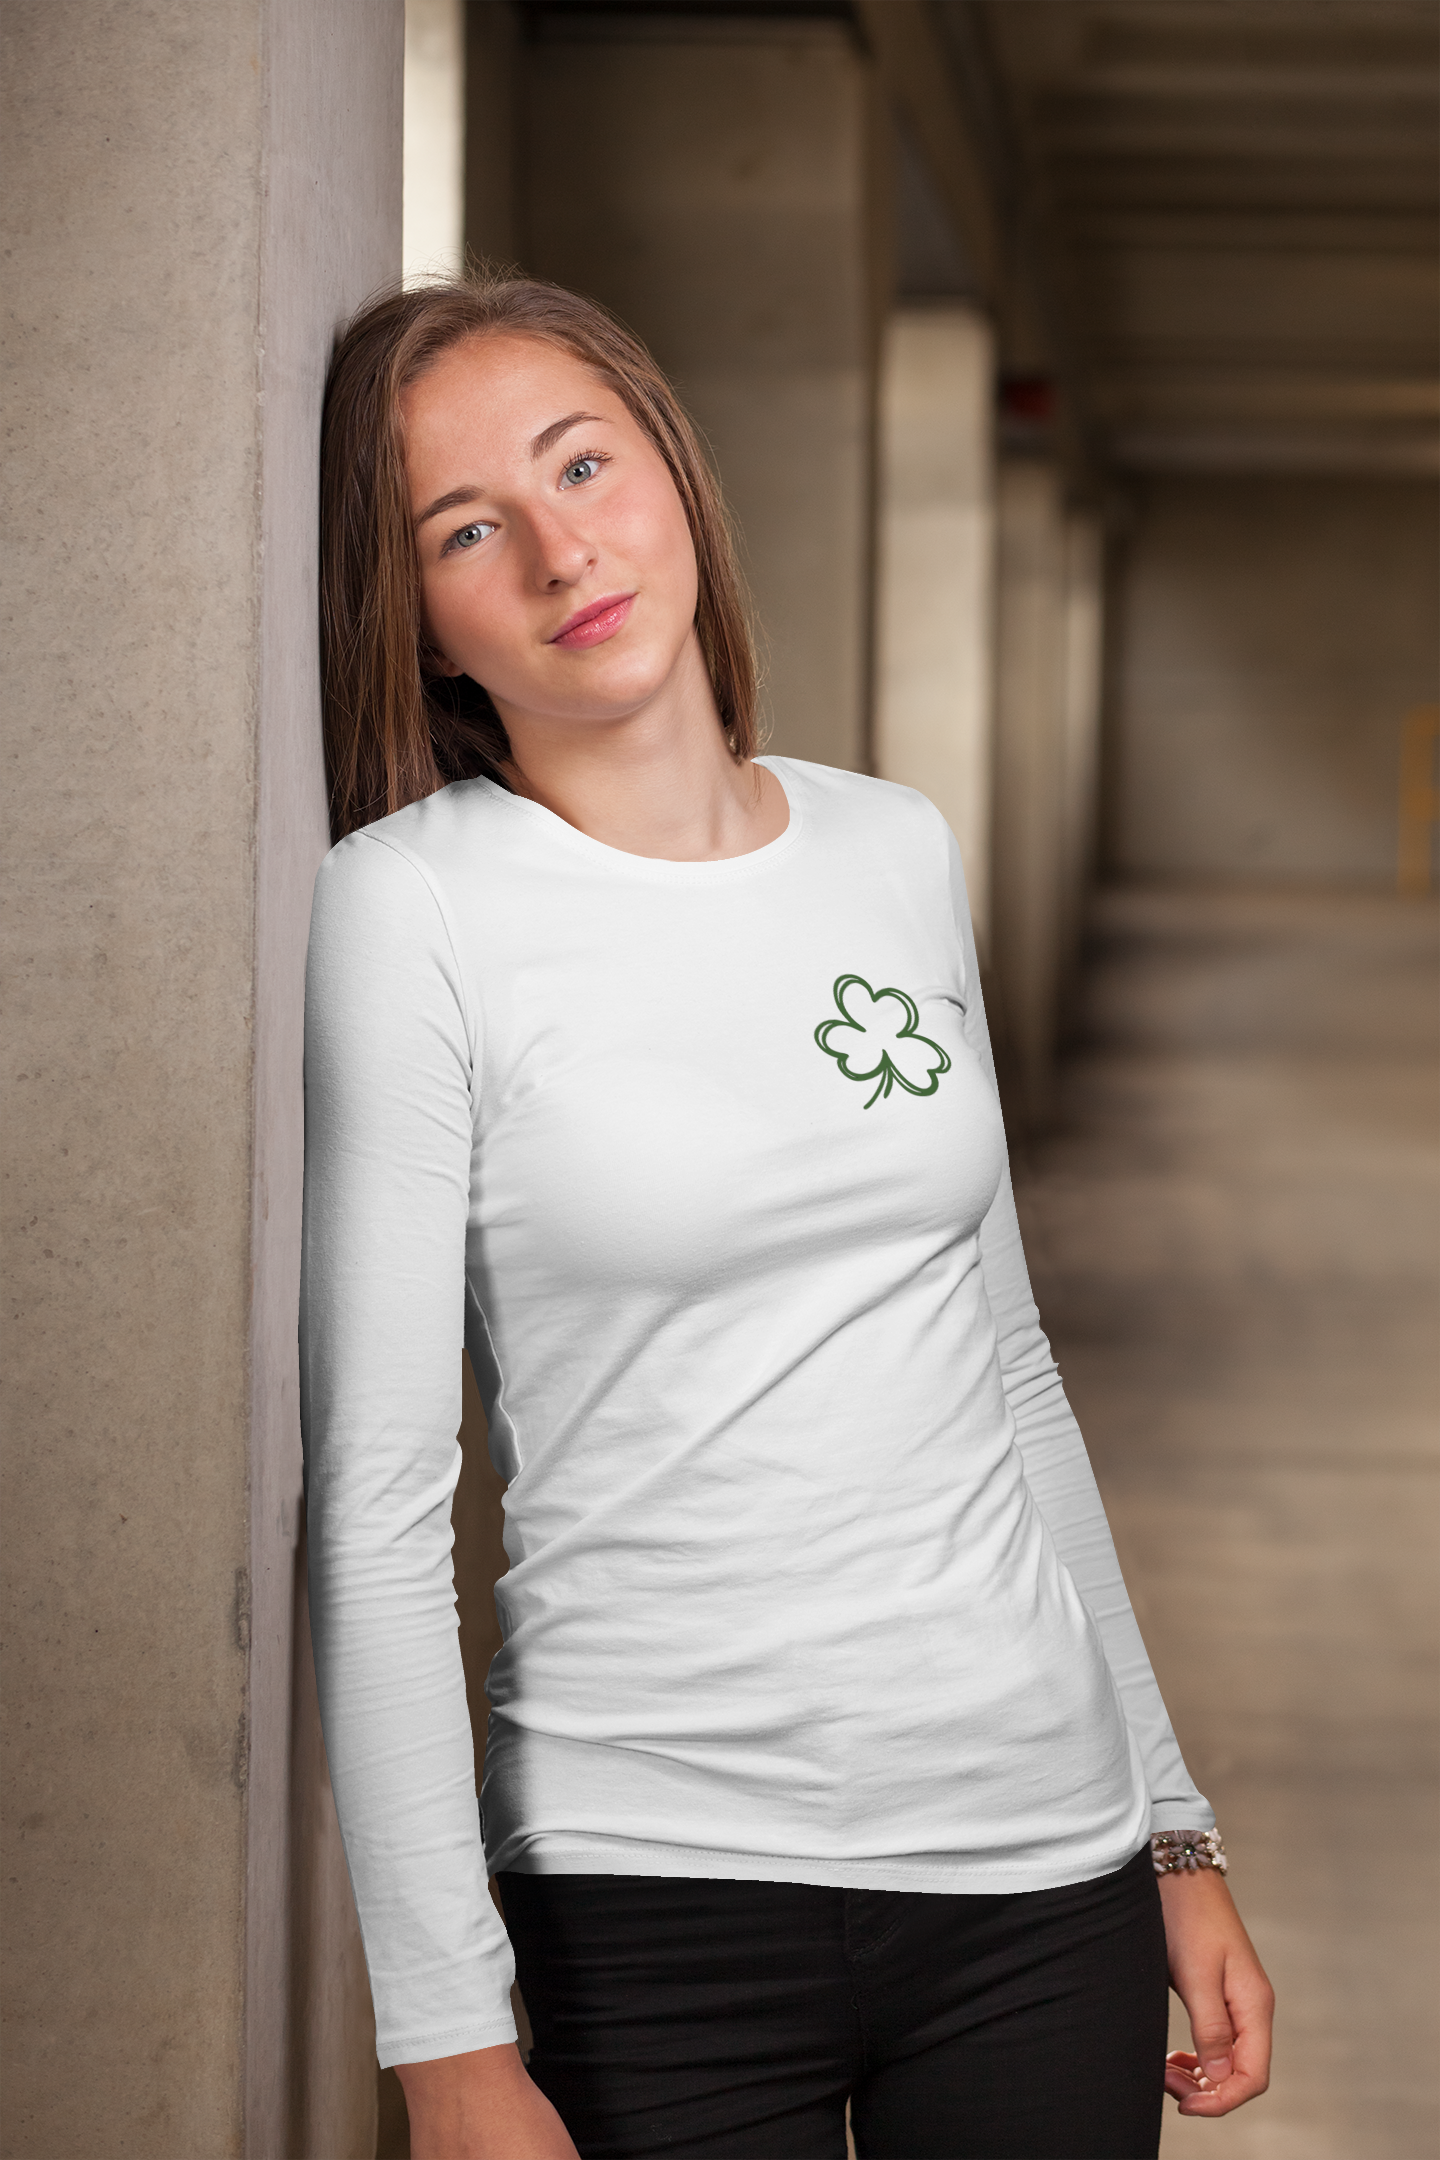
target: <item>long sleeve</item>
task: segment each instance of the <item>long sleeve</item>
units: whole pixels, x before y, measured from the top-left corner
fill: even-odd
[[[1041,1324],[1026,1265],[1008,1168],[980,1233],[987,1296],[996,1326],[1004,1390],[1014,1419],[1027,1483],[1059,1553],[1095,1621],[1144,1766],[1151,1802],[1151,1830],[1213,1826],[1214,1812],[1197,1790],[1183,1760],[1128,1597],[1106,1516],[1082,1437]],[[980,990],[978,962],[958,846],[949,834],[952,900],[969,984],[966,1035],[993,1080],[995,1070]]]
[[[422,868],[387,842],[362,832],[333,850],[317,880],[308,962],[306,1024],[306,1171],[301,1344],[312,1633],[330,1771],[369,1963],[381,2064],[430,2059],[513,2039],[509,1991],[515,1973],[508,1941],[488,1892],[454,1598],[450,1509],[457,1477],[474,1050],[461,979],[441,906]]]

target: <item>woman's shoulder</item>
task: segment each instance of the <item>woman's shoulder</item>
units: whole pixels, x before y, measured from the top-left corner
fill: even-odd
[[[920,790],[865,773],[767,753],[762,760],[810,817],[819,817],[838,837],[842,829],[874,846],[892,842],[903,847],[943,848],[948,829],[940,812]]]
[[[457,782],[351,832],[329,850],[317,872],[311,923],[312,953],[319,941],[402,943],[433,936],[441,921],[452,940],[456,924],[466,917],[476,884],[504,873],[498,860],[511,822],[504,813],[513,800],[503,789],[482,779]]]
[[[507,829],[506,809],[515,800],[502,788],[484,779],[468,779],[453,783],[352,831],[332,847],[321,866],[321,878],[337,878],[356,886],[392,882],[397,863],[404,862],[426,879],[443,878],[448,868],[475,860],[478,849],[493,845]]]

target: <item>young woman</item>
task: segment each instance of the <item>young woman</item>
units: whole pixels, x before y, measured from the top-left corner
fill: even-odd
[[[1186,1773],[1131,1614],[1094,1483],[1031,1299],[1019,1241],[959,855],[938,813],[910,790],[756,751],[754,669],[716,485],[670,389],[637,341],[585,300],[522,280],[416,290],[368,307],[342,339],[328,394],[324,450],[327,724],[339,840],[317,880],[308,983],[304,1360],[312,1619],[330,1766],[369,1958],[381,2061],[401,2068],[417,2160],[650,2154],[840,2160],[847,2098],[861,2156],[1136,2160],[1157,2150],[1162,2084],[1189,2114],[1223,2115],[1266,2084],[1270,1991],[1227,1894],[1211,1812]],[[481,1820],[456,1627],[449,1537],[463,1341],[482,1389],[508,1520]],[[1165,2058],[1166,1950],[1199,2052]],[[537,2044],[522,2067],[508,1999],[515,1963]]]

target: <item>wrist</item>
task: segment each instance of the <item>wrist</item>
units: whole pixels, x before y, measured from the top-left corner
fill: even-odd
[[[1155,1872],[1162,1878],[1184,1872],[1192,1874],[1210,1869],[1223,1877],[1228,1873],[1228,1862],[1219,1829],[1182,1828],[1157,1832],[1151,1835],[1150,1846]]]
[[[466,2095],[478,2096],[503,2089],[525,2075],[516,2043],[509,2043],[395,2066],[412,2113],[418,2106],[445,2105]]]

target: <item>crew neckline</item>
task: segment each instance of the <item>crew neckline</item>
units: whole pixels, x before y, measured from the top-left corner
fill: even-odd
[[[735,856],[712,859],[677,859],[645,856],[611,846],[579,830],[546,806],[505,788],[481,775],[483,787],[543,827],[558,842],[626,874],[654,882],[689,883],[725,882],[761,873],[795,844],[804,823],[794,782],[776,768],[792,762],[764,754],[751,760],[769,771],[781,787],[788,807],[788,822],[783,832],[762,846]]]

